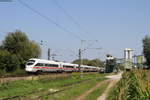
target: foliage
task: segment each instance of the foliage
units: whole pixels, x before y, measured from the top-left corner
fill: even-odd
[[[32,57],[39,57],[40,55],[40,48],[38,44],[34,42],[29,40],[25,33],[24,33],[19,30],[14,31],[16,32],[10,32],[6,37],[2,44],[2,48],[8,51],[12,54],[16,54],[17,56],[22,58],[22,59],[26,60]]]
[[[14,71],[19,67],[19,63],[18,59],[16,55],[12,54],[5,50],[0,50],[0,66],[1,74],[5,73],[6,72],[10,72]]]
[[[93,66],[104,67],[104,64],[101,60],[97,59],[90,60],[88,59],[82,59],[82,64],[84,65]],[[78,58],[77,60],[75,60],[71,63],[77,64],[81,63],[80,62]]]
[[[150,37],[149,36],[145,36],[145,38],[143,40],[143,52],[146,59],[146,63],[149,69],[150,67]]]
[[[149,80],[148,74],[149,72],[148,71],[136,70],[135,71],[127,72],[125,72],[122,76],[122,78],[112,90],[110,93],[110,94],[107,99],[108,100],[149,100],[150,96],[150,87],[149,83],[150,79]]]
[[[25,63],[28,59],[32,58],[36,58],[40,56],[41,52],[41,50],[38,44],[33,41],[30,41],[24,32],[19,31],[21,30],[17,30],[14,32],[10,32],[3,41],[1,47],[2,50],[7,51],[11,54],[9,55],[14,55],[12,59],[14,59],[14,62],[16,58],[18,58],[20,63],[21,68],[24,68]],[[6,63],[9,59],[4,59]],[[8,58],[10,58],[9,56]],[[9,64],[8,65],[9,67]]]
[[[89,60],[87,59],[82,59],[82,63],[83,65],[87,65],[89,62]],[[80,60],[78,59],[76,60],[75,60],[71,63],[78,64],[80,63]]]
[[[35,42],[28,39],[27,35],[23,32],[19,31],[21,30],[17,30],[14,32],[9,32],[8,34],[2,42],[2,45],[0,46],[1,54],[2,57],[0,59],[1,70],[0,72],[6,71],[7,72],[14,71],[19,65],[19,69],[24,69],[25,62],[29,59],[31,58],[35,58],[40,57],[41,53],[41,50],[39,45]]]
[[[90,60],[88,64],[90,66],[95,66],[104,67],[104,64],[101,60],[97,59],[92,59],[94,60]]]

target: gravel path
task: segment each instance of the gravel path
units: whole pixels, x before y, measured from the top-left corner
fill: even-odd
[[[74,100],[84,100],[85,97],[89,94],[96,89],[101,85],[104,83],[109,81],[110,80],[106,80],[104,81],[103,81],[99,83],[95,86],[89,90],[82,94],[78,97]]]
[[[110,82],[108,86],[104,92],[101,96],[99,96],[97,100],[106,100],[106,98],[110,89],[121,79],[122,72],[116,75],[112,75],[108,76],[105,77],[109,78]]]

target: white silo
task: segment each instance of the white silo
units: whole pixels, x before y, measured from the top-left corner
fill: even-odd
[[[124,51],[124,56],[125,62],[124,63],[125,69],[132,69],[133,61],[133,50],[130,48],[125,48]]]

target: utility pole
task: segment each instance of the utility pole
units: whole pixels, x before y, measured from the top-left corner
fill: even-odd
[[[50,52],[50,48],[48,48],[48,59],[49,61],[51,56]]]
[[[79,73],[81,70],[81,49],[79,49]]]
[[[81,40],[81,48],[79,50],[79,72],[81,72],[81,76],[80,77],[84,76],[82,75],[83,73],[81,67],[82,63],[83,64],[82,60],[83,62],[82,58],[83,60],[83,54],[84,56],[83,52],[88,49],[92,49],[90,48],[89,48],[93,43],[88,45],[88,47],[86,48],[83,47],[84,42],[90,41],[97,42],[99,40]],[[96,47],[96,49],[97,49],[97,48]]]

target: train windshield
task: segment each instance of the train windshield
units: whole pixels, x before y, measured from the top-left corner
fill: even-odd
[[[27,64],[25,65],[33,65],[35,62],[35,60],[31,60],[27,61]]]

